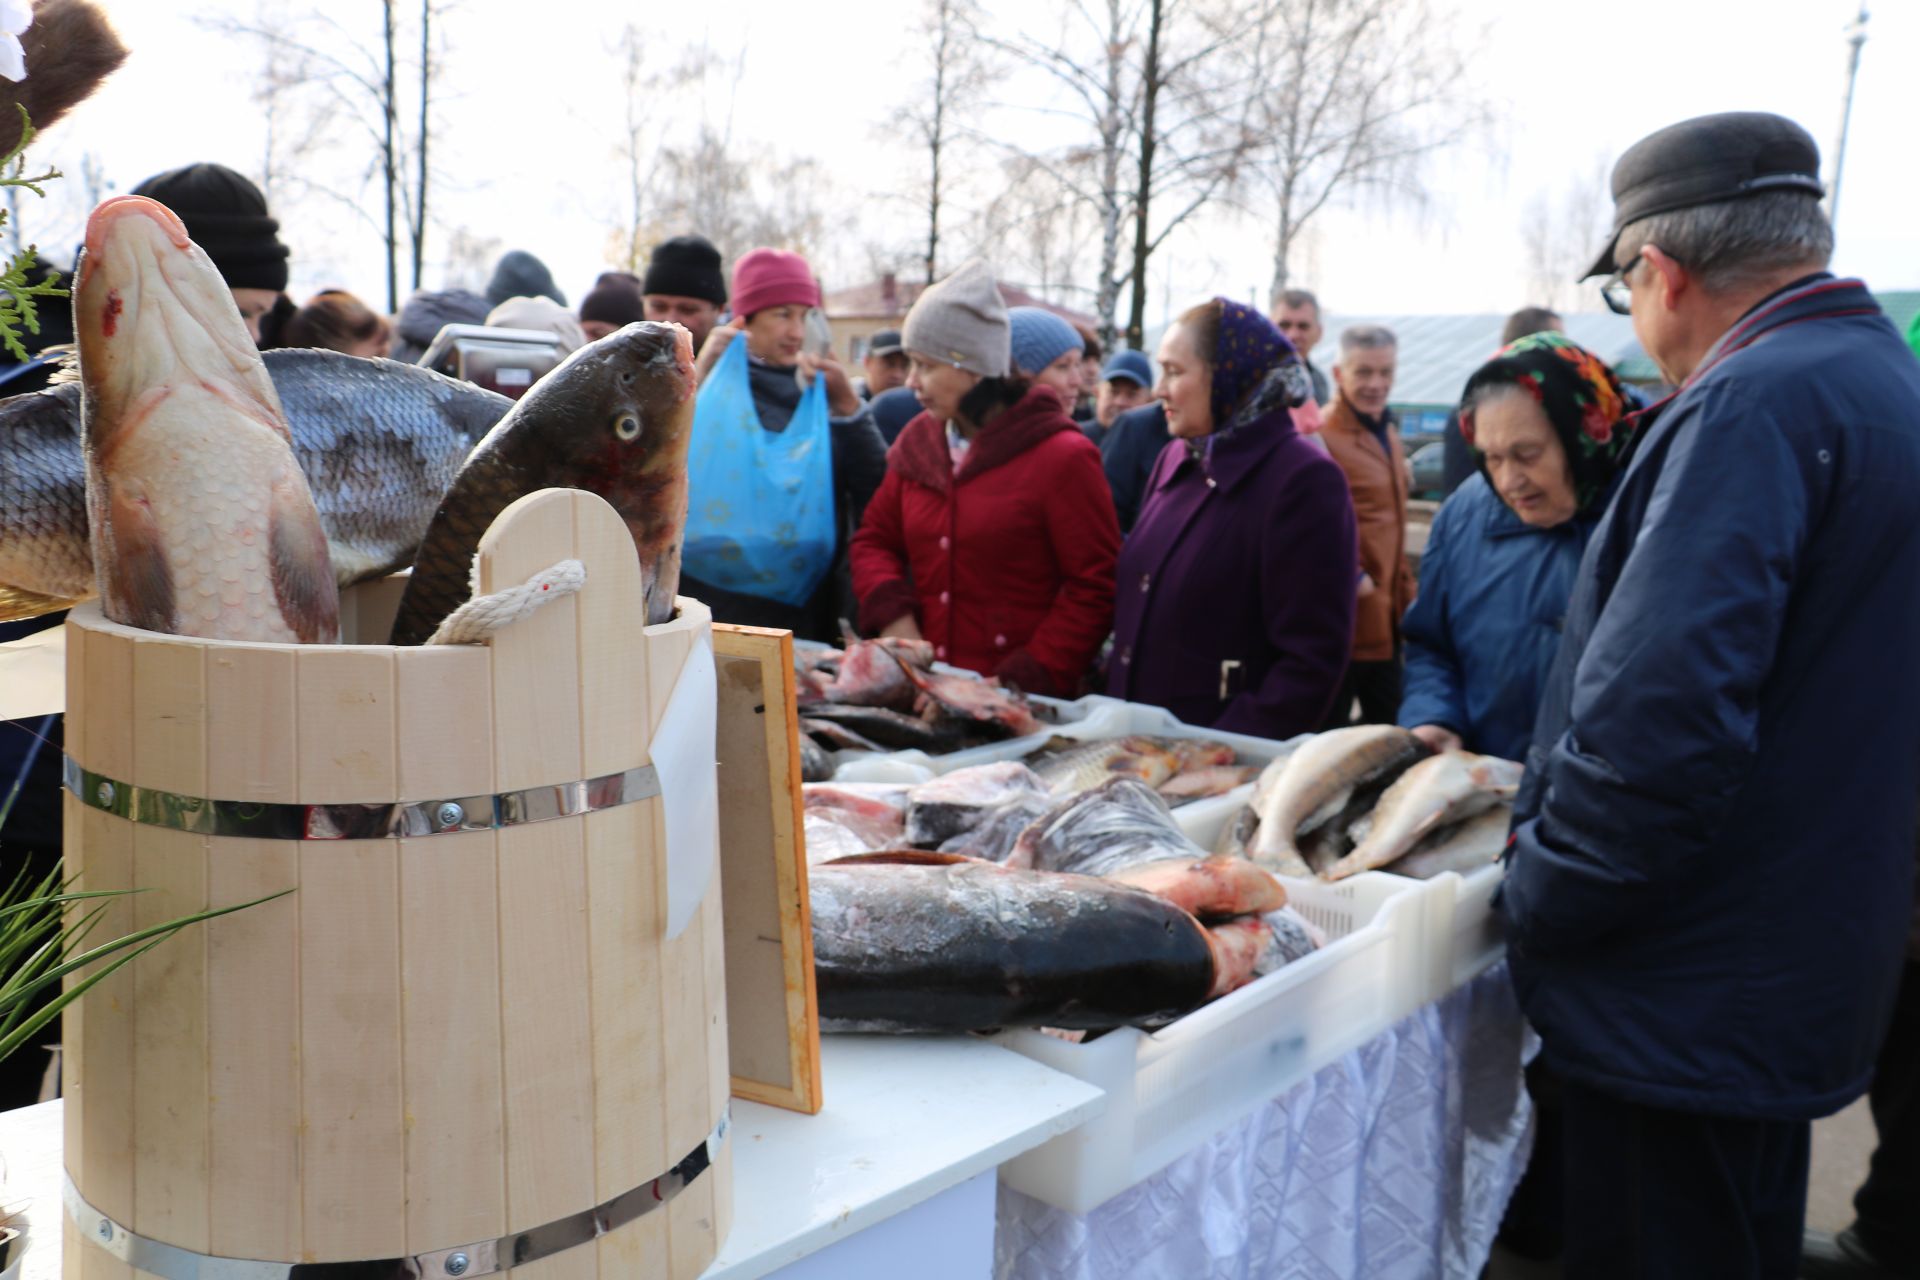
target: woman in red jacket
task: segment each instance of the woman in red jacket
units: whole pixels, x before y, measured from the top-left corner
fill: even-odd
[[[903,338],[913,366],[909,381],[924,410],[908,424],[888,454],[888,474],[869,505],[849,556],[862,628],[870,633],[927,638],[942,661],[1002,678],[1030,693],[1075,696],[1112,622],[1119,529],[1098,450],[1074,425],[1056,391],[1010,376],[1008,315],[988,267],[976,260],[921,294],[906,319]]]

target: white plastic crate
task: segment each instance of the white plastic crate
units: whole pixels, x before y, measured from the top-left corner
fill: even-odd
[[[1490,865],[1465,874],[1449,873],[1436,879],[1451,877],[1455,879],[1452,918],[1448,932],[1449,949],[1447,992],[1462,986],[1489,968],[1505,954],[1504,923],[1491,902],[1504,874],[1502,866]]]
[[[1366,873],[1334,885],[1288,881],[1291,905],[1328,934],[1328,946],[1151,1034],[1126,1028],[1077,1045],[1027,1029],[1001,1033],[999,1044],[1106,1090],[1104,1114],[1001,1167],[1005,1184],[1063,1210],[1082,1214],[1162,1169],[1181,1155],[1346,1053],[1381,1034],[1428,998],[1417,964],[1433,947],[1432,935],[1450,920],[1451,885]]]

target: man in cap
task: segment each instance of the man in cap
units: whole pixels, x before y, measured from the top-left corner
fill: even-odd
[[[876,332],[869,341],[863,360],[864,377],[854,379],[854,389],[862,399],[870,401],[886,391],[905,386],[910,368],[910,362],[899,330],[887,329]]]
[[[676,322],[689,329],[695,354],[700,352],[710,332],[714,329],[729,298],[719,250],[707,238],[692,234],[670,238],[654,248],[641,284],[646,320]]]
[[[1096,444],[1121,413],[1146,405],[1152,398],[1153,371],[1151,363],[1145,353],[1135,350],[1123,349],[1115,352],[1102,369],[1095,404]]]
[[[1614,227],[1590,274],[1611,274],[1605,293],[1678,392],[1640,418],[1634,456],[1588,545],[1529,752],[1501,896],[1515,990],[1564,1086],[1567,1277],[1793,1277],[1800,1260],[1811,1122],[1864,1092],[1894,999],[1911,908],[1920,720],[1920,530],[1911,501],[1920,488],[1920,370],[1863,284],[1827,274],[1833,234],[1821,206],[1817,148],[1802,128],[1775,115],[1739,112],[1698,118],[1657,132],[1629,149],[1613,170]]]
[[[187,165],[148,178],[133,189],[132,194],[148,197],[167,207],[183,222],[191,239],[205,252],[229,287],[242,318],[257,345],[262,341],[262,319],[275,309],[289,282],[288,247],[278,239],[278,223],[269,213],[265,197],[249,179],[224,165],[204,162]]]

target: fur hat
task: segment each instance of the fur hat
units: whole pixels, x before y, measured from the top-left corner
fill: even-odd
[[[920,294],[909,311],[902,329],[907,350],[988,377],[1006,377],[1010,363],[1009,315],[990,268],[983,260],[974,259]]]
[[[238,172],[217,163],[195,163],[150,177],[134,188],[132,193],[154,199],[180,217],[192,241],[207,254],[230,288],[254,288],[283,293],[289,281],[288,248],[277,236],[279,223],[269,215],[266,200],[257,186]]]

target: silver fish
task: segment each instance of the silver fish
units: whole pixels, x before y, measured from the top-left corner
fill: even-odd
[[[1381,797],[1354,849],[1322,874],[1329,881],[1389,865],[1411,851],[1424,836],[1440,828],[1460,822],[1511,799],[1517,791],[1525,766],[1495,757],[1448,750],[1411,766]]]
[[[1429,753],[1429,749],[1408,731],[1392,726],[1360,726],[1321,733],[1267,767],[1256,790],[1256,809],[1259,825],[1250,850],[1254,860],[1284,875],[1304,876],[1312,874],[1297,842],[1337,817],[1360,787]]]

